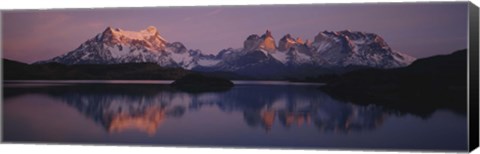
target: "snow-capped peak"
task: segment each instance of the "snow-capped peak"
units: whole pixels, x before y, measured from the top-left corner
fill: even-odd
[[[263,63],[266,61],[273,60],[286,66],[291,67],[310,66],[328,68],[344,68],[350,66],[372,67],[379,68],[391,68],[407,66],[416,59],[412,57],[392,50],[388,45],[383,38],[376,34],[348,30],[340,31],[325,31],[318,33],[313,42],[308,40],[304,41],[299,37],[294,38],[291,34],[284,35],[279,41],[277,46],[275,46],[275,41],[272,35],[271,31],[267,30],[261,37],[255,34],[250,35],[245,41],[243,51],[246,51],[243,56],[250,56],[254,59],[261,59],[258,63]],[[231,54],[233,57],[228,57],[229,61],[242,57],[236,54]],[[218,68],[230,68],[230,66],[221,66]],[[242,66],[234,66],[238,69]],[[255,53],[260,51],[262,54]],[[261,66],[257,64],[250,65]],[[232,64],[230,63],[222,63],[225,64]]]
[[[290,35],[292,34],[287,34],[279,40],[278,50],[281,51],[285,51],[289,49],[294,45],[297,43],[295,39],[294,40],[292,36]]]
[[[328,63],[335,66],[347,66],[351,65],[360,66],[365,66],[383,68],[391,68],[407,66],[416,59],[412,57],[392,50],[388,45],[383,38],[376,34],[347,30],[335,32],[329,31],[321,32],[316,36],[312,45],[316,54],[323,58]]]
[[[159,64],[160,66],[189,68],[196,67],[200,60],[204,60],[206,55],[202,54],[196,54],[197,52],[189,50],[180,42],[169,43],[162,37],[154,26],[150,26],[145,29],[137,32],[125,30],[119,28],[107,27],[104,31],[93,38],[87,41],[74,50],[65,54],[43,62],[55,62],[67,64],[106,64],[129,63],[135,63],[150,62]]]
[[[180,67],[185,69],[233,72],[249,76],[262,71],[270,70],[270,73],[288,72],[294,69],[300,71],[304,68],[321,71],[325,69],[342,69],[351,66],[356,66],[382,68],[391,68],[407,66],[416,59],[405,54],[392,50],[383,38],[376,34],[348,30],[340,31],[324,31],[317,34],[312,41],[304,41],[300,38],[287,34],[280,39],[277,46],[271,31],[267,30],[260,36],[256,34],[249,35],[244,42],[243,48],[237,49],[230,48],[223,50],[216,55],[204,54],[198,50],[190,50],[180,42],[171,43],[162,37],[154,26],[150,26],[138,32],[109,27],[95,37],[87,41],[74,50],[65,54],[43,62],[55,62],[67,64],[107,64],[153,62],[165,67]]]
[[[163,44],[167,43],[167,40],[160,36],[159,32],[157,31],[156,27],[152,26],[150,26],[145,29],[138,32],[125,30],[118,28],[107,27],[106,29],[101,35],[104,41],[113,40],[124,43],[128,43],[128,41],[134,40],[139,41],[143,41],[145,40],[150,42],[155,41],[157,41]]]
[[[286,51],[293,47],[297,45],[303,45],[310,44],[310,43],[307,38],[307,42],[305,42],[301,39],[303,38],[298,37],[295,39],[290,35],[292,34],[287,34],[279,40],[278,50],[281,51]]]
[[[273,36],[270,30],[267,29],[265,33],[262,37],[268,37],[273,38]]]
[[[263,34],[260,38],[257,34],[253,34],[247,37],[247,38],[244,42],[244,49],[247,51],[259,51],[274,52],[276,51],[276,47],[275,40],[271,32],[272,31],[266,30],[265,34]]]
[[[304,44],[303,40],[299,37],[297,37],[295,41],[297,44]]]
[[[265,34],[262,37],[261,44],[260,42],[259,48],[264,50],[268,52],[275,52],[276,50],[276,48],[275,39],[274,39],[272,34],[271,31],[267,30],[266,30]]]

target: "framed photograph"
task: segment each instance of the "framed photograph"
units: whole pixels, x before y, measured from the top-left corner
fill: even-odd
[[[26,143],[203,147],[225,147],[291,149],[316,149],[467,152],[478,147],[479,114],[478,83],[479,58],[478,39],[478,8],[469,1],[444,2],[261,5],[189,6],[122,8],[22,10],[1,10],[2,78],[2,143]]]

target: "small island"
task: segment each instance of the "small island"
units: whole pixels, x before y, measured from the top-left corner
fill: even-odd
[[[215,77],[206,76],[201,74],[196,74],[192,73],[192,74],[185,75],[185,76],[181,78],[174,81],[171,85],[172,86],[180,90],[190,92],[199,92],[218,91],[224,91],[228,90],[235,85],[232,81],[226,79]]]

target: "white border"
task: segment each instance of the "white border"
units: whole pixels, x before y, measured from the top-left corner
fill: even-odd
[[[167,1],[143,0],[106,0],[102,1],[96,0],[65,0],[61,1],[57,0],[16,0],[12,1],[4,1],[0,2],[0,10],[25,9],[41,9],[64,8],[101,8],[110,7],[141,7],[164,6],[196,6],[219,5],[248,5],[271,4],[304,4],[319,3],[323,4],[328,3],[365,3],[388,2],[427,2],[430,0],[265,0],[261,1],[257,0],[228,1],[222,0],[204,0],[200,1],[196,0]],[[358,150],[352,151],[322,150],[307,150],[263,149],[250,149],[218,148],[195,148],[155,147],[109,146],[63,145],[28,144],[3,144],[0,144],[0,153],[43,153],[47,154],[56,153],[65,153],[63,152],[84,154],[87,153],[116,153],[120,154],[127,153],[181,153],[195,154],[206,153],[218,154],[221,153],[237,153],[241,154],[248,153],[271,153],[280,154],[291,153],[300,154],[319,153],[324,152],[340,154],[349,153],[363,153],[367,154],[376,153],[412,153],[410,152],[379,152],[369,151],[367,152]],[[471,0],[478,6],[480,6],[480,0]],[[435,2],[444,2],[453,0],[435,0]],[[3,132],[0,126],[0,137]],[[480,154],[478,149],[473,153]],[[2,112],[0,104],[0,118]],[[0,40],[0,50],[2,49]],[[420,153],[427,154],[425,152]]]
[[[390,2],[424,2],[433,1],[437,2],[460,1],[468,1],[466,0],[260,0],[245,0],[237,1],[215,0],[201,0],[203,1],[195,0],[167,1],[149,0],[88,0],[43,0],[39,1],[31,0],[13,0],[15,1],[2,2],[0,9],[40,9],[63,8],[91,8],[114,7],[141,7],[164,6],[201,6],[224,5],[248,5],[271,4],[307,4],[318,3],[322,4],[329,3],[367,3]],[[479,0],[472,0],[477,1]]]

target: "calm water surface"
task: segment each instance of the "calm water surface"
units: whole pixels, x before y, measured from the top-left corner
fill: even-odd
[[[166,85],[172,81],[17,81],[13,82],[4,82],[3,115],[4,141],[11,142],[75,143],[123,144],[159,145],[246,146],[303,148],[402,149],[433,150],[466,150],[467,139],[466,116],[453,113],[447,110],[439,110],[427,117],[422,117],[372,105],[360,106],[352,102],[345,102],[337,100],[319,90],[317,84],[280,82],[276,81],[256,82],[235,81],[236,86],[227,91],[193,93],[177,90]]]

